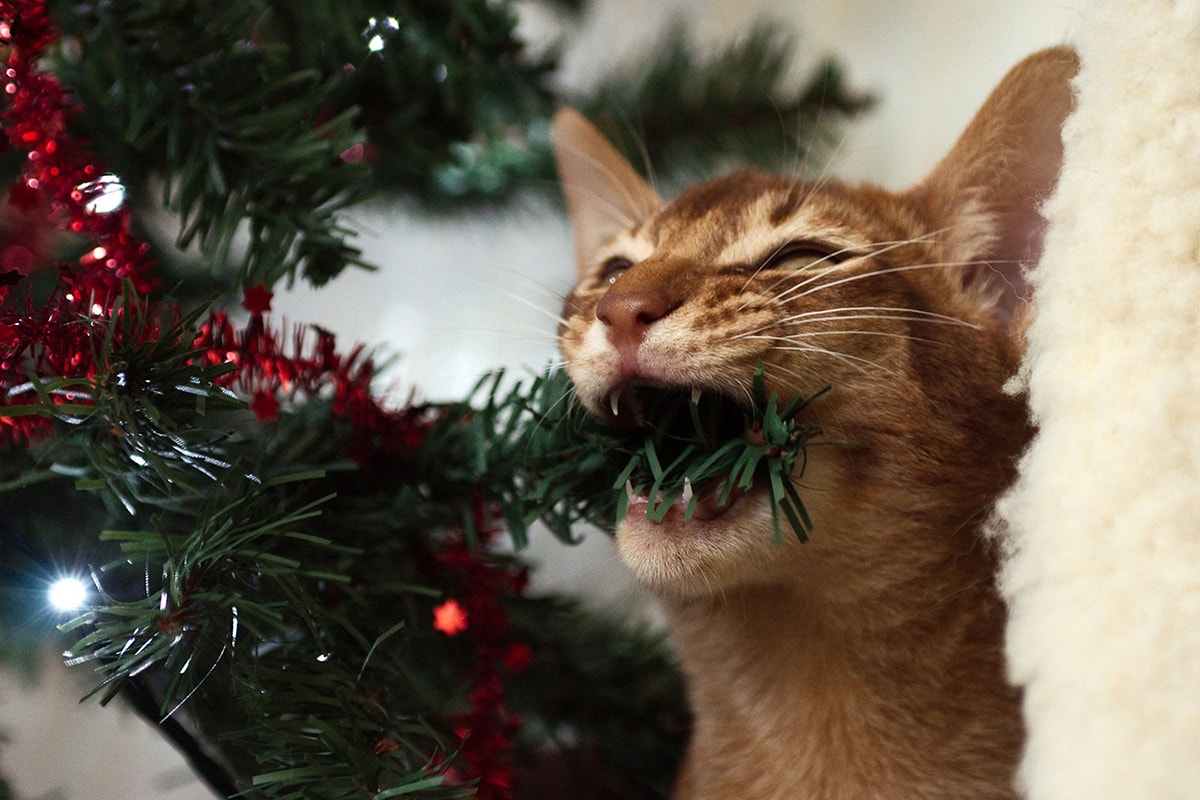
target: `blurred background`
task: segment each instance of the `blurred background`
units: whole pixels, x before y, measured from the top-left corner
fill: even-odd
[[[631,55],[652,50],[672,23],[682,18],[699,47],[717,47],[737,39],[756,22],[766,18],[796,33],[798,76],[824,57],[833,56],[845,67],[850,88],[871,93],[877,102],[849,125],[824,169],[841,178],[901,188],[919,179],[950,146],[995,83],[1021,57],[1041,47],[1070,41],[1080,6],[1033,0],[998,3],[974,0],[594,0],[581,25],[562,50],[556,80],[581,91]],[[349,269],[319,291],[300,284],[275,298],[274,314],[328,328],[344,342],[360,341],[396,358],[385,375],[396,393],[431,400],[460,400],[484,372],[499,367],[536,372],[554,358],[554,330],[561,297],[573,282],[569,226],[558,207],[533,195],[519,197],[502,207],[433,215],[382,203],[355,210],[348,216],[366,260],[381,267],[377,272]],[[5,739],[0,766],[21,798],[200,800],[209,796],[155,731],[126,711],[78,702],[91,677],[57,667],[58,653],[46,653],[36,683],[12,672],[0,674],[0,733]],[[539,565],[534,587],[576,592],[624,614],[653,616],[653,605],[625,580],[605,535],[593,534],[575,548],[535,536],[531,558]],[[543,6],[522,9],[520,33],[527,42],[548,47],[558,28]]]

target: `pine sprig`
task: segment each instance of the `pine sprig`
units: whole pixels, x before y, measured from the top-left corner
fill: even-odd
[[[448,414],[436,430],[447,449],[472,448],[474,471],[460,479],[490,488],[518,545],[524,542],[529,524],[540,519],[560,538],[571,541],[577,524],[584,522],[607,528],[626,514],[631,493],[646,497],[647,517],[659,521],[688,492],[684,514],[690,519],[701,501],[701,488],[723,480],[715,504],[725,506],[735,493],[763,481],[771,497],[776,536],[781,535],[784,519],[802,542],[813,526],[793,481],[803,469],[807,443],[821,431],[801,418],[803,410],[821,394],[806,398],[797,394],[784,403],[765,389],[762,368],[753,375],[754,408],[745,409],[719,397],[693,397],[680,392],[649,393],[644,426],[629,433],[603,424],[582,411],[564,371],[551,371],[505,391],[503,373],[494,374],[478,386],[465,414]]]

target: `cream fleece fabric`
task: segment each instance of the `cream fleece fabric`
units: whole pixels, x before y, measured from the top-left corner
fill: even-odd
[[[1077,44],[1083,65],[1076,82],[1078,106],[1065,127],[1065,160],[1058,188],[1046,206],[1049,225],[1042,262],[1033,274],[1037,300],[1025,370],[1032,409],[1041,430],[1022,462],[1021,478],[999,508],[1010,550],[1002,585],[1012,608],[1008,649],[1013,678],[1026,689],[1025,709],[1031,735],[1021,769],[1021,785],[1029,800],[1197,800],[1200,796],[1200,1],[1142,0],[1135,2],[1096,2],[1083,9]]]

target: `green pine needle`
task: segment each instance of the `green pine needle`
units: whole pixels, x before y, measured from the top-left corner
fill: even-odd
[[[551,371],[502,394],[503,373],[493,374],[480,383],[463,415],[451,413],[433,435],[465,434],[476,450],[476,475],[467,477],[491,488],[518,546],[525,542],[527,525],[540,518],[561,538],[571,540],[573,524],[584,521],[609,529],[628,509],[628,489],[648,498],[647,517],[661,521],[690,486],[694,492],[683,513],[692,519],[704,488],[725,481],[717,504],[728,504],[735,490],[745,490],[759,482],[771,494],[777,539],[785,521],[802,542],[814,527],[792,480],[804,469],[807,442],[821,433],[817,427],[796,418],[816,397],[795,396],[782,405],[775,393],[766,393],[761,366],[753,378],[755,410],[746,410],[716,395],[704,395],[696,402],[684,392],[646,392],[645,426],[629,433],[604,425],[582,410],[564,371]]]

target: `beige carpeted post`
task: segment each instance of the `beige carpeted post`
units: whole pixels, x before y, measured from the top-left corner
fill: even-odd
[[[1020,774],[1029,800],[1197,800],[1200,796],[1200,1],[1142,0],[1135,2],[1096,2],[1083,7],[1077,43],[1083,65],[1076,83],[1078,105],[1065,130],[1066,153],[1059,186],[1047,206],[1050,227],[1041,264],[1035,271],[1036,307],[1024,371],[1040,432],[1022,462],[1021,479],[1000,507],[1010,551],[1002,583],[1013,610],[1008,649],[1013,678],[1025,687],[1030,738]]]

